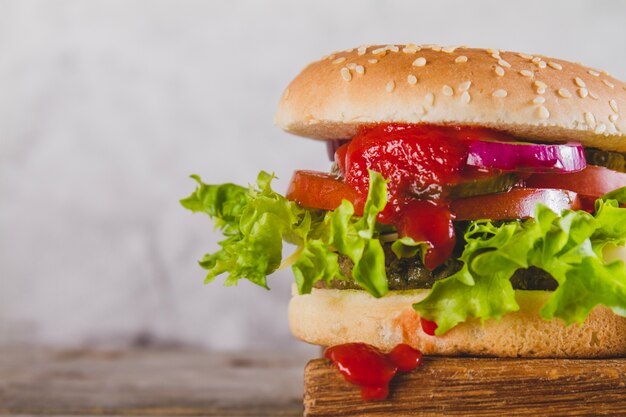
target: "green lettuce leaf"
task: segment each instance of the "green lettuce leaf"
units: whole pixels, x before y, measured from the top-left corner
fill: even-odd
[[[517,270],[532,267],[540,268],[550,274],[558,283],[557,289],[549,294],[540,314],[546,320],[557,318],[568,324],[582,323],[595,306],[603,305],[626,317],[626,268],[622,261],[606,262],[603,256],[605,246],[626,245],[626,208],[619,207],[626,202],[626,187],[610,193],[597,200],[594,215],[581,211],[567,210],[558,214],[541,205],[537,206],[534,218],[522,221],[491,222],[484,220],[470,222],[464,234],[465,247],[459,259],[464,263],[461,269],[447,278],[436,281],[429,295],[413,307],[425,318],[438,323],[437,334],[441,334],[467,319],[496,319],[519,309],[510,279]],[[317,282],[348,278],[339,269],[339,255],[347,256],[353,263],[352,279],[373,296],[379,298],[388,292],[383,246],[379,238],[382,231],[387,236],[395,231],[388,225],[377,224],[376,218],[386,205],[386,182],[380,174],[370,171],[370,187],[362,216],[357,216],[351,203],[344,200],[336,210],[328,212],[303,208],[272,190],[271,185],[274,176],[264,172],[260,172],[255,186],[243,187],[232,184],[205,185],[198,176],[193,176],[198,185],[195,191],[180,203],[189,210],[207,214],[224,235],[217,251],[204,256],[199,263],[207,270],[206,283],[226,273],[225,285],[236,285],[240,279],[246,279],[267,289],[267,277],[281,267],[291,266],[299,293],[309,293]],[[392,244],[392,251],[399,257],[412,257],[426,252],[428,244],[403,236]],[[294,244],[297,248],[287,259],[283,259],[283,242]]]
[[[241,216],[243,209],[248,201],[248,193],[246,188],[234,184],[210,185],[203,184],[199,176],[193,175],[191,176],[198,184],[196,190],[188,197],[179,201],[184,207],[194,212],[204,212],[214,219],[216,228],[221,229],[224,235],[230,236],[237,233],[238,228],[237,221]]]
[[[282,260],[283,240],[303,242],[311,228],[311,215],[296,204],[273,192],[270,185],[274,176],[262,171],[257,178],[257,187],[246,188],[232,184],[210,185],[204,184],[198,176],[192,176],[198,183],[196,190],[188,197],[180,201],[183,206],[194,212],[202,212],[214,219],[216,227],[221,229],[226,238],[219,243],[221,250],[206,256],[198,263],[208,271],[205,282],[210,282],[217,276],[227,272],[226,285],[236,285],[239,279],[245,278],[267,289],[266,277],[278,268]]]
[[[505,314],[519,309],[510,280],[516,270],[533,266],[542,269],[552,275],[559,284],[557,290],[551,293],[541,311],[541,316],[547,320],[559,318],[567,324],[583,322],[594,307],[601,304],[610,308],[617,314],[626,315],[626,269],[621,261],[605,264],[601,250],[607,243],[622,244],[626,243],[626,209],[619,208],[617,200],[599,200],[596,204],[597,210],[595,216],[583,211],[566,210],[560,216],[542,205],[538,205],[533,219],[505,222],[497,225],[488,221],[477,221],[471,222],[465,235],[466,246],[460,259],[464,262],[462,269],[453,275],[435,283],[429,296],[413,306],[422,316],[437,323],[436,334],[441,335],[458,324],[472,318],[485,319],[499,319]]]
[[[296,262],[292,265],[295,281],[300,294],[306,294],[311,292],[314,284],[322,279],[327,282],[335,278],[339,278],[341,274],[339,269],[338,254],[329,249],[328,245],[319,239],[314,239],[306,242],[301,251]]]
[[[228,274],[224,285],[236,285],[242,277],[267,289],[267,277],[283,265],[283,241],[295,244],[298,248],[286,261],[291,262],[299,293],[308,293],[319,280],[346,279],[339,270],[338,254],[342,254],[351,259],[354,264],[352,276],[357,283],[377,298],[383,295],[388,291],[383,248],[378,238],[376,218],[386,205],[386,182],[380,174],[370,171],[370,187],[362,216],[356,216],[352,204],[345,199],[338,209],[332,212],[304,209],[272,190],[271,185],[274,176],[262,171],[258,176],[256,186],[246,188],[231,184],[213,185],[204,184],[198,176],[192,176],[198,183],[196,190],[188,197],[180,201],[185,208],[209,215],[226,238],[219,243],[221,250],[205,255],[199,264],[208,271],[205,282],[210,282],[222,274]]]
[[[625,204],[626,202],[626,186],[625,186],[612,191],[608,193],[601,197],[601,199],[605,201],[608,200],[615,200],[620,204]]]
[[[430,245],[426,242],[416,241],[412,238],[408,236],[404,236],[399,238],[392,243],[391,248],[393,253],[399,258],[411,258],[417,256],[419,252],[421,254],[425,254],[430,247]],[[423,258],[421,262],[424,262]]]
[[[375,297],[382,297],[388,290],[388,285],[385,268],[385,260],[382,245],[376,234],[376,215],[383,210],[386,204],[386,184],[384,178],[378,172],[370,171],[370,186],[362,217],[355,216],[352,204],[346,200],[334,211],[326,213],[326,222],[329,226],[328,234],[322,238],[329,246],[334,248],[340,253],[349,257],[354,264],[352,276],[357,283]]]

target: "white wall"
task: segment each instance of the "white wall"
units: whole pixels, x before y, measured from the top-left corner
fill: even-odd
[[[272,125],[272,115],[283,88],[305,64],[331,51],[369,43],[413,42],[418,43],[464,44],[553,55],[605,69],[622,79],[626,79],[626,1],[595,1],[333,1],[44,1],[0,0],[0,344],[41,343],[64,345],[124,345],[132,343],[186,343],[218,348],[302,346],[290,337],[285,316],[291,281],[288,270],[271,278],[272,292],[243,282],[238,288],[223,288],[219,282],[203,287],[203,272],[195,262],[205,251],[215,249],[216,237],[207,218],[184,211],[176,202],[195,187],[187,174],[197,173],[210,182],[251,182],[260,169],[273,170],[281,177],[277,188],[283,191],[294,168],[327,169],[324,145],[286,135]]]

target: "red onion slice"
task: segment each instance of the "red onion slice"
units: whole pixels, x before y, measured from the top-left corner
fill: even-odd
[[[331,162],[334,162],[335,158],[335,153],[338,148],[344,144],[350,142],[350,140],[336,139],[334,140],[328,140],[326,143],[328,156]]]
[[[582,170],[587,166],[582,146],[578,143],[558,144],[540,144],[517,142],[505,142],[485,140],[471,141],[468,147],[469,152],[467,161],[467,165],[482,168],[515,171],[548,172],[573,172]]]

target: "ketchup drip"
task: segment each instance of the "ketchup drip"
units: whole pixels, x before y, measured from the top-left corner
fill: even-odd
[[[438,326],[435,322],[428,320],[422,317],[423,318],[420,318],[421,325],[423,332],[433,337]]]
[[[362,343],[349,343],[331,347],[325,350],[324,357],[331,360],[347,381],[360,386],[362,400],[385,400],[389,393],[389,383],[398,371],[407,372],[417,368],[422,362],[422,355],[420,351],[416,350],[405,344],[400,344],[387,354],[370,345]]]
[[[364,200],[369,188],[369,170],[377,171],[388,181],[388,204],[378,217],[378,222],[396,225],[401,236],[409,236],[415,240],[428,242],[431,247],[425,255],[425,266],[432,270],[449,258],[455,245],[455,236],[445,190],[448,185],[455,184],[464,179],[484,174],[466,166],[468,151],[466,141],[476,137],[488,137],[502,139],[499,134],[483,129],[388,124],[363,129],[348,143],[337,149],[335,159],[347,183],[352,186]]]

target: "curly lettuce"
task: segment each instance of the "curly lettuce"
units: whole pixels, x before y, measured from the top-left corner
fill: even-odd
[[[605,262],[602,249],[607,245],[624,245],[626,241],[626,209],[619,206],[626,201],[626,187],[608,194],[595,202],[595,214],[569,210],[557,214],[541,204],[537,206],[534,219],[500,222],[484,220],[470,222],[464,234],[465,246],[459,259],[463,262],[462,268],[452,275],[436,282],[426,298],[413,306],[422,316],[437,323],[437,334],[442,334],[458,324],[472,318],[483,320],[496,319],[519,309],[510,279],[517,270],[532,267],[540,268],[550,274],[558,283],[557,289],[550,293],[540,315],[547,320],[558,318],[569,324],[583,322],[594,307],[601,304],[626,317],[626,269],[622,261]],[[246,279],[267,289],[267,276],[284,266],[291,264],[299,294],[309,293],[318,281],[329,282],[334,279],[348,279],[339,268],[339,255],[347,256],[353,263],[351,278],[374,297],[382,297],[388,292],[385,259],[376,218],[386,205],[386,182],[380,174],[370,171],[370,187],[362,216],[357,216],[351,203],[345,199],[334,212],[303,208],[272,190],[271,183],[275,177],[265,172],[260,172],[255,186],[243,187],[234,184],[206,185],[198,176],[192,176],[198,183],[197,189],[180,203],[189,210],[207,214],[224,236],[218,251],[205,255],[198,263],[207,270],[205,283],[212,282],[218,275],[227,274],[225,285],[236,285],[240,279]],[[399,257],[412,257],[428,249],[428,244],[405,237],[393,242],[392,251]],[[283,242],[293,243],[297,248],[287,259],[283,259]]]
[[[259,174],[256,185],[247,188],[232,184],[207,185],[197,176],[191,176],[198,184],[196,190],[188,197],[180,201],[184,207],[194,212],[202,212],[212,218],[225,237],[220,243],[221,250],[205,255],[199,263],[207,272],[205,283],[213,281],[217,276],[226,273],[225,285],[236,285],[242,277],[267,289],[267,277],[278,269],[282,264],[283,240],[298,246],[289,260],[293,262],[292,267],[299,293],[310,293],[316,282],[323,280],[327,282],[333,279],[347,279],[339,269],[338,254],[345,255],[353,261],[352,277],[362,287],[375,297],[382,297],[388,290],[383,251],[376,227],[376,217],[386,204],[386,182],[380,174],[372,171],[370,175],[370,188],[362,217],[354,215],[354,206],[345,199],[335,211],[327,212],[302,208],[271,189],[271,182],[275,177],[265,172]]]
[[[626,196],[626,187],[615,193],[597,201],[595,215],[582,211],[567,210],[559,215],[542,205],[537,206],[534,218],[522,221],[512,221],[498,224],[485,220],[471,222],[464,237],[467,244],[460,258],[464,266],[456,273],[435,283],[429,295],[413,307],[424,317],[437,323],[436,335],[441,335],[458,324],[472,318],[485,319],[498,319],[505,314],[519,309],[510,280],[516,270],[533,266],[548,272],[558,283],[558,288],[550,294],[540,313],[543,319],[560,318],[567,324],[582,323],[595,306],[601,304],[607,306],[617,314],[626,316],[626,270],[622,261],[605,263],[602,250],[606,244],[624,245],[626,241],[626,210],[618,205]]]

